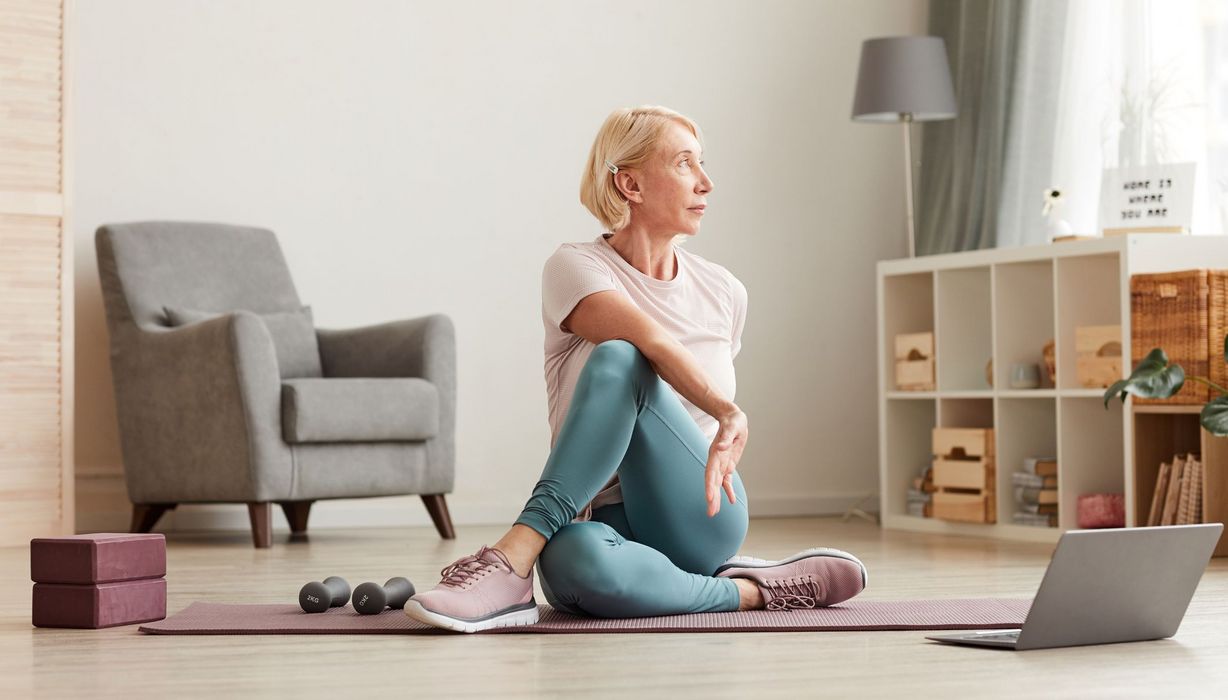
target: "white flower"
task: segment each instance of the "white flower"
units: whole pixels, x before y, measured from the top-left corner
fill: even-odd
[[[1062,200],[1062,192],[1060,188],[1056,187],[1049,187],[1044,192],[1044,203],[1042,209],[1042,216],[1048,216],[1050,212]]]

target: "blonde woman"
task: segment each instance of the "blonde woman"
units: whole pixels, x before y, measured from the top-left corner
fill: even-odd
[[[748,302],[746,287],[726,269],[676,245],[675,237],[697,235],[713,185],[703,166],[700,130],[690,119],[667,108],[649,106],[616,110],[606,119],[594,142],[581,180],[580,201],[609,230],[591,242],[562,245],[545,263],[542,282],[546,378],[552,446],[541,477],[515,525],[496,543],[447,566],[437,587],[412,597],[404,609],[409,617],[463,633],[538,621],[532,581],[535,562],[547,602],[566,613],[603,617],[627,617],[766,608],[775,611],[835,604],[858,594],[866,584],[866,569],[856,557],[834,549],[810,549],[778,562],[735,556],[749,526],[746,495],[736,468],[749,436],[747,417],[734,402],[734,358],[739,351]]]

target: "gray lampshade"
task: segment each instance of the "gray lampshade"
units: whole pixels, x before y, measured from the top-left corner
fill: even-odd
[[[899,122],[901,113],[910,113],[914,121],[950,119],[956,117],[957,109],[943,38],[930,36],[903,36],[871,39],[863,42],[852,114],[852,120],[870,122]]]

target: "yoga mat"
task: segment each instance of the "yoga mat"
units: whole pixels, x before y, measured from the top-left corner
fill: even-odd
[[[1032,601],[1024,599],[951,599],[947,600],[848,601],[837,606],[805,610],[704,613],[620,619],[578,617],[562,613],[546,605],[539,605],[540,621],[532,625],[494,629],[479,633],[622,633],[645,632],[755,632],[988,629],[1021,627]],[[271,634],[388,634],[457,633],[432,627],[408,618],[401,610],[389,610],[377,615],[359,615],[348,605],[309,615],[293,604],[237,605],[197,602],[165,620],[140,626],[139,631],[150,634],[183,635]]]

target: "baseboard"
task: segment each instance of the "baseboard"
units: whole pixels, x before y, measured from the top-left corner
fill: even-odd
[[[749,495],[751,517],[784,517],[840,515],[856,505],[868,513],[876,513],[879,509],[879,494],[866,492],[828,493],[805,496],[789,495]]]
[[[309,522],[311,528],[403,527],[432,527],[432,521],[418,496],[319,501],[313,506]],[[863,499],[862,508],[870,512],[877,512],[878,500],[864,493],[828,494],[807,496],[787,495],[768,495],[753,497],[751,501],[751,517],[783,517],[839,515]],[[156,529],[163,532],[186,531],[247,530],[250,526],[246,507],[242,504],[215,504],[199,505],[185,504],[165,515]],[[507,525],[519,515],[522,504],[511,499],[485,502],[453,496],[447,498],[454,525]],[[94,511],[79,517],[79,531],[125,531],[131,511],[126,507],[121,510]],[[288,525],[280,509],[274,508],[274,531],[288,532]]]

